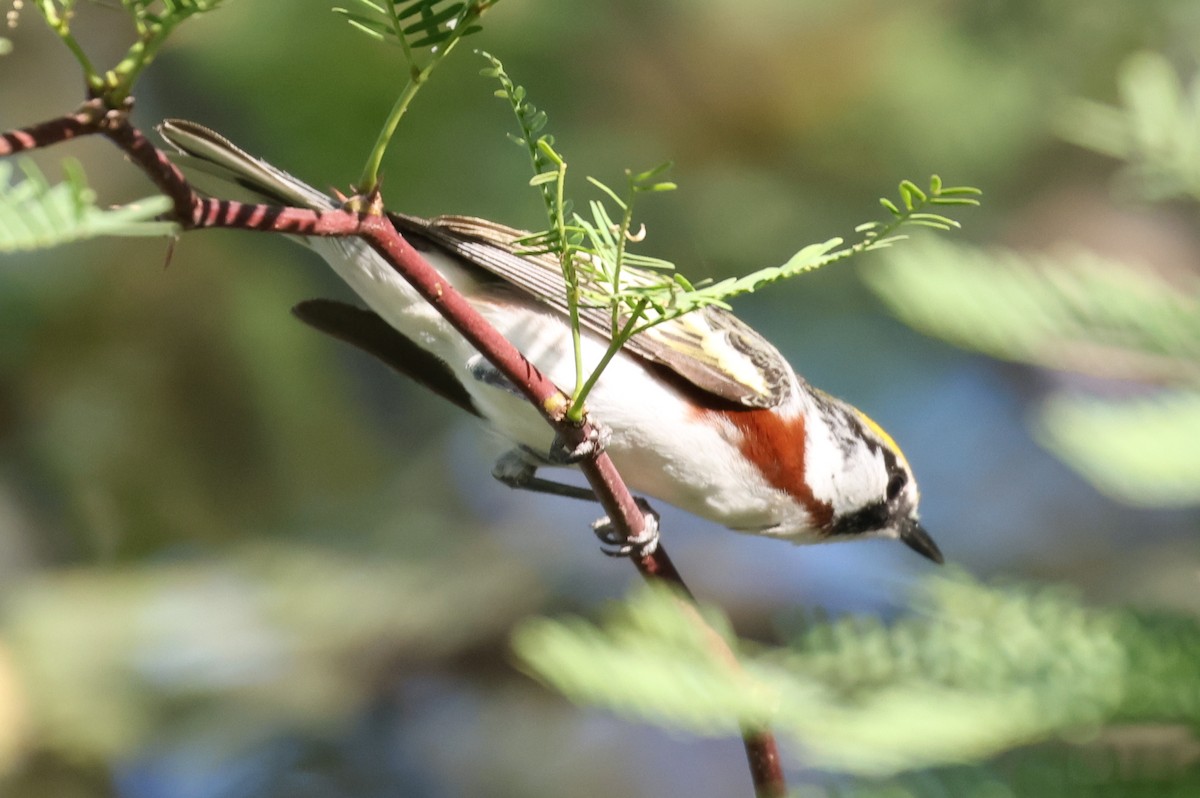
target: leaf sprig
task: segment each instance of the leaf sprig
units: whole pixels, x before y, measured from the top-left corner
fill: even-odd
[[[516,84],[507,74],[501,61],[488,53],[480,53],[491,64],[480,73],[497,80],[501,86],[494,94],[509,102],[521,132],[509,138],[526,150],[535,174],[529,182],[541,193],[549,224],[546,229],[517,240],[525,255],[550,255],[558,259],[565,285],[568,314],[571,323],[576,382],[567,416],[579,421],[583,415],[584,401],[603,370],[628,339],[640,329],[638,325],[652,305],[653,298],[627,295],[623,272],[626,266],[673,271],[673,264],[660,259],[630,254],[628,243],[644,238],[644,231],[632,234],[633,208],[638,195],[673,190],[676,184],[658,179],[671,167],[668,163],[640,173],[626,172],[626,188],[623,196],[593,177],[587,180],[617,206],[619,220],[615,220],[602,201],[590,201],[591,220],[573,212],[573,202],[565,196],[567,161],[555,150],[553,136],[544,132],[548,116],[528,101],[525,88]],[[580,309],[583,305],[607,307],[611,316],[609,349],[585,378],[581,338]]]
[[[1131,56],[1121,65],[1118,87],[1120,106],[1111,106],[1090,100],[1076,99],[1066,104],[1057,118],[1058,133],[1066,140],[1096,152],[1126,161],[1126,167],[1118,176],[1118,189],[1151,201],[1180,197],[1200,200],[1200,74],[1183,81],[1167,57],[1153,52],[1141,52]]]
[[[1050,392],[1033,412],[1035,438],[1110,497],[1135,506],[1180,507],[1200,505],[1200,451],[1179,441],[1200,439],[1200,282],[1082,249],[1061,247],[1042,253],[967,246],[930,237],[894,251],[864,275],[868,284],[899,318],[917,330],[989,356],[1089,378],[1065,382],[1063,388]],[[1109,386],[1124,383],[1123,389],[1100,392],[1080,390],[1080,386]]]
[[[740,295],[752,293],[765,286],[812,271],[862,253],[886,248],[905,239],[898,231],[909,226],[920,226],[943,230],[957,229],[962,225],[946,215],[925,210],[933,206],[978,206],[980,190],[972,187],[945,187],[938,175],[933,175],[926,191],[911,181],[903,180],[899,185],[900,205],[887,198],[880,198],[879,202],[893,217],[887,221],[872,221],[858,225],[854,230],[863,236],[856,244],[846,246],[844,238],[838,237],[804,247],[780,266],[767,267],[743,276],[695,286],[676,274],[672,284],[661,286],[671,292],[666,301],[658,295],[660,286],[631,286],[621,297],[650,296],[649,305],[660,315],[648,319],[648,323],[634,330],[633,334],[709,305],[729,309],[728,300]]]
[[[378,3],[373,0],[356,0],[368,13],[358,13],[342,7],[335,7],[333,11],[346,17],[348,23],[376,40],[388,42],[401,47],[410,66],[417,64],[416,50],[435,47],[477,32],[482,29],[477,23],[479,15],[494,2],[476,3],[459,2],[452,0],[416,0]]]
[[[547,229],[518,239],[524,256],[551,255],[557,259],[563,275],[575,357],[576,382],[568,417],[582,419],[584,400],[609,362],[634,335],[710,305],[728,309],[731,298],[863,252],[884,248],[906,237],[897,233],[902,227],[919,226],[945,230],[960,227],[958,222],[933,208],[979,205],[979,190],[971,187],[946,187],[937,175],[931,177],[927,190],[906,179],[899,184],[899,203],[884,197],[880,202],[892,218],[858,225],[859,241],[847,247],[841,237],[804,247],[781,266],[769,267],[741,277],[693,285],[669,261],[629,252],[629,244],[644,240],[644,227],[633,233],[633,207],[639,195],[674,190],[676,184],[660,179],[671,165],[667,163],[638,174],[627,170],[625,190],[621,195],[592,176],[586,179],[605,196],[589,202],[590,219],[573,212],[571,200],[566,195],[567,160],[555,149],[553,136],[544,132],[548,116],[527,100],[527,90],[510,79],[499,59],[487,53],[480,53],[491,64],[480,73],[501,83],[495,95],[509,102],[521,133],[509,137],[526,150],[535,175],[528,182],[540,192],[549,224]],[[579,313],[582,306],[606,308],[610,316],[608,349],[585,378]]]
[[[119,107],[131,95],[134,83],[141,73],[153,60],[169,36],[177,26],[192,16],[214,10],[223,0],[122,0],[121,5],[132,21],[137,37],[118,64],[110,70],[102,72],[91,61],[71,30],[76,0],[36,0],[36,6],[48,25],[74,56],[82,68],[89,91],[95,96],[104,98],[109,107]]]
[[[923,190],[910,180],[902,180],[899,185],[899,191],[903,205],[903,210],[888,198],[880,198],[880,203],[894,218],[888,223],[870,222],[859,226],[855,231],[867,233],[866,238],[876,247],[883,245],[889,235],[902,225],[917,225],[945,231],[962,227],[959,223],[948,216],[922,210],[932,206],[979,206],[979,201],[974,198],[982,194],[979,189],[971,187],[945,187],[937,174],[931,176],[928,190]]]
[[[357,187],[365,195],[378,187],[380,169],[384,155],[401,119],[419,90],[439,63],[446,57],[460,40],[481,30],[479,19],[500,0],[356,0],[363,12],[336,6],[333,11],[344,16],[350,25],[374,39],[400,47],[408,76],[404,87],[386,118],[365,165]]]

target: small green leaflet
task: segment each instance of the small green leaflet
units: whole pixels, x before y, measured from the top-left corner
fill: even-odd
[[[155,219],[171,209],[170,199],[162,196],[151,197],[111,209],[101,209],[95,205],[95,194],[87,185],[81,168],[76,161],[64,161],[65,182],[51,185],[31,160],[18,160],[23,179],[13,183],[15,169],[12,161],[0,161],[0,253],[40,249],[99,236],[168,236],[178,230],[175,224]]]

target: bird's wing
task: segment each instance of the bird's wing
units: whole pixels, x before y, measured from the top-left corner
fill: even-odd
[[[666,367],[697,388],[719,398],[746,407],[775,407],[786,400],[795,382],[791,367],[775,347],[749,326],[724,309],[710,306],[643,330],[629,341],[626,349],[640,357]],[[529,233],[482,219],[460,216],[442,216],[427,220],[394,213],[393,220],[402,231],[415,232],[446,251],[497,276],[562,313],[567,313],[566,294],[558,261],[554,256],[519,254],[523,246],[517,242]],[[581,320],[587,328],[606,339],[611,333],[611,317],[607,309],[581,306]],[[650,282],[646,271],[625,266],[622,278],[635,285]]]

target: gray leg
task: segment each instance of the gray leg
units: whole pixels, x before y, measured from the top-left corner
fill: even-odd
[[[654,553],[658,547],[659,537],[659,515],[642,497],[634,497],[639,509],[643,513],[644,525],[643,531],[637,536],[626,538],[617,532],[610,518],[606,516],[593,523],[592,528],[594,533],[604,545],[601,549],[604,554],[613,557],[626,557],[641,558]]]
[[[535,453],[520,449],[512,449],[497,460],[492,472],[494,478],[511,488],[564,497],[592,501],[598,501],[592,489],[557,482],[537,477],[538,461],[544,460]],[[619,534],[607,516],[598,520],[592,524],[593,531],[603,544],[601,552],[614,557],[642,557],[653,553],[657,548],[659,536],[659,516],[644,499],[637,497],[636,501],[645,521],[644,531],[635,538],[626,539]]]
[[[514,449],[506,453],[499,458],[493,468],[492,474],[495,479],[512,488],[540,493],[590,501],[597,501],[595,494],[591,489],[557,482],[537,477],[536,472],[539,466],[531,460],[537,455],[522,449]]]
[[[504,390],[518,397],[524,398],[522,393],[500,372],[479,353],[470,357],[466,363],[469,372],[474,379],[481,383]]]

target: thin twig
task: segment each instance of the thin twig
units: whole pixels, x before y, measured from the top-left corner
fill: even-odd
[[[98,132],[100,121],[104,118],[105,110],[102,100],[94,99],[86,102],[74,113],[28,127],[9,131],[0,134],[0,156],[12,155],[23,151],[47,147],[80,136]]]
[[[743,730],[742,735],[752,780],[757,798],[780,798],[788,793],[777,744],[773,734],[768,727]]]

